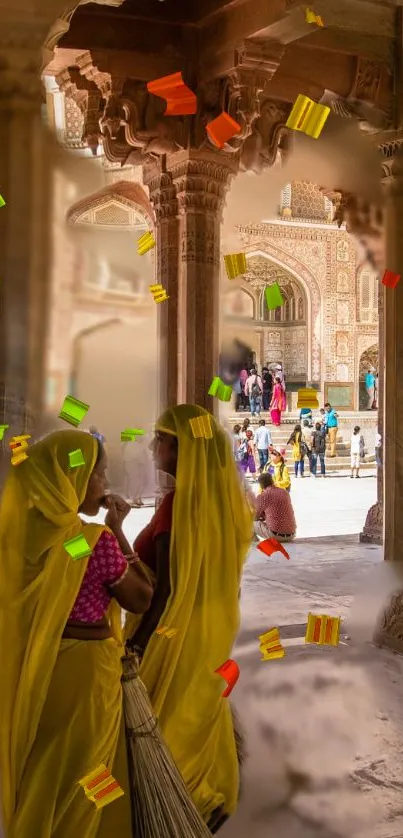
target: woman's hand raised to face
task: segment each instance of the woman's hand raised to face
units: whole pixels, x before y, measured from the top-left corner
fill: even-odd
[[[121,497],[118,495],[110,494],[106,496],[104,505],[107,510],[107,514],[105,520],[105,524],[114,532],[121,529],[122,523],[127,516],[131,509],[130,505]]]

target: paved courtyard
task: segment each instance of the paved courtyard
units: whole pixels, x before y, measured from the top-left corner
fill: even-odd
[[[358,481],[345,477],[293,480],[292,495],[298,526],[298,541],[288,546],[289,562],[280,553],[267,558],[252,546],[244,573],[241,601],[241,628],[232,656],[240,666],[240,677],[232,695],[246,735],[247,757],[243,772],[243,786],[238,812],[221,831],[222,838],[280,838],[403,838],[403,709],[402,694],[403,658],[373,646],[371,640],[374,623],[381,604],[393,586],[390,567],[382,562],[382,548],[359,544],[358,537],[368,508],[376,499],[376,481],[372,475]],[[307,646],[304,641],[308,611],[342,617],[341,641],[338,647]],[[284,659],[261,662],[257,635],[278,626],[285,651]],[[152,509],[132,510],[125,527],[131,539],[151,517]]]

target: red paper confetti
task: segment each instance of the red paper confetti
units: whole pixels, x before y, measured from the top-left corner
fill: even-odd
[[[286,559],[291,559],[288,553],[278,541],[274,538],[270,538],[258,543],[257,547],[260,551],[269,556],[276,552],[280,552],[284,555]]]
[[[401,275],[396,274],[386,269],[384,275],[382,279],[382,283],[386,286],[391,288],[395,288],[401,278]]]
[[[149,92],[166,100],[167,106],[164,115],[171,116],[195,114],[197,109],[197,100],[196,96],[184,82],[180,71],[176,73],[156,79],[147,83],[147,88]]]
[[[239,677],[240,672],[238,664],[232,659],[229,659],[219,667],[215,672],[221,675],[227,683],[227,687],[222,694],[222,697],[228,697],[232,691]]]
[[[241,131],[241,126],[225,112],[222,112],[219,116],[208,124],[206,129],[209,137],[212,142],[221,149],[223,148],[226,142]]]

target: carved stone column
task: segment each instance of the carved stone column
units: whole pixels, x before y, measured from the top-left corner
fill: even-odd
[[[400,579],[403,568],[403,443],[403,390],[401,383],[403,352],[403,286],[400,282],[394,290],[386,289],[384,294],[385,308],[385,402],[383,443],[384,453],[384,471],[387,476],[384,486],[385,499],[384,503],[385,515],[385,560],[399,563],[397,568]],[[393,179],[388,188],[386,211],[386,258],[387,268],[397,273],[403,274],[403,242],[401,234],[401,222],[403,210],[403,160],[401,154],[396,159],[392,167]],[[396,588],[400,588],[392,598],[382,617],[375,639],[377,643],[403,653],[403,589],[397,582]]]
[[[144,182],[149,188],[151,201],[154,207],[156,219],[155,229],[156,249],[156,263],[155,282],[162,284],[169,297],[167,302],[157,304],[159,353],[158,376],[159,409],[177,404],[178,382],[178,333],[179,323],[178,304],[179,272],[178,268],[179,238],[178,204],[172,174],[162,170],[161,164],[157,160],[152,166],[144,169]]]
[[[382,466],[377,465],[377,502],[369,508],[363,530],[360,534],[360,543],[369,543],[381,545],[383,542],[383,510],[384,488],[384,452],[385,448],[384,431],[384,398],[385,376],[385,356],[384,347],[385,343],[384,308],[385,287],[379,281],[378,304],[378,333],[379,337],[378,346],[378,353],[379,357],[378,366],[378,431],[382,440],[382,446],[380,450]]]
[[[24,21],[6,20],[0,29],[0,140],[1,178],[0,191],[7,204],[0,209],[0,242],[1,264],[0,295],[0,422],[10,425],[10,432],[15,434],[31,430],[34,420],[41,411],[45,387],[44,376],[44,363],[47,320],[50,227],[49,223],[51,167],[47,150],[47,134],[41,120],[42,92],[40,78],[41,45],[49,24],[40,18]],[[0,447],[0,483],[9,462],[8,446],[3,442]]]
[[[205,150],[184,150],[166,156],[166,172],[145,171],[145,178],[156,213],[156,247],[157,251],[156,280],[162,284],[170,298],[167,304],[159,304],[160,376],[160,407],[183,402],[196,403],[212,411],[216,409],[216,401],[208,395],[208,389],[217,370],[218,352],[220,237],[220,228],[225,197],[232,176],[237,171],[236,159]]]

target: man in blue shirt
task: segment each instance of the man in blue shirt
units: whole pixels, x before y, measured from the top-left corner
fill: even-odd
[[[338,419],[336,411],[331,407],[330,403],[325,403],[326,415],[326,424],[328,431],[329,440],[330,448],[330,457],[336,457],[336,443],[338,427]]]
[[[371,410],[373,405],[375,392],[375,377],[372,370],[368,370],[365,379],[365,385],[368,398],[367,410]]]

